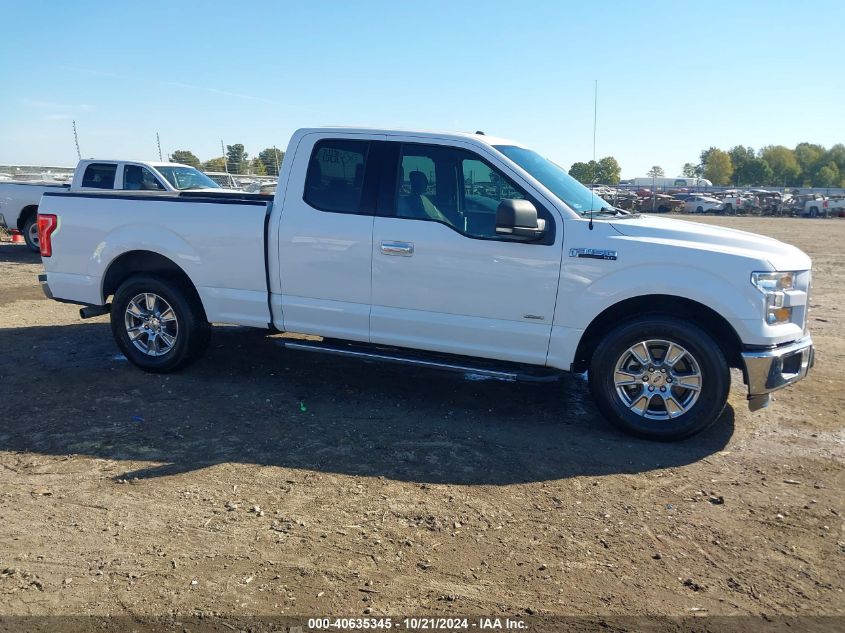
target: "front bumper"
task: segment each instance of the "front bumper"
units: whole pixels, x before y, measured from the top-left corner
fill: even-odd
[[[769,349],[748,351],[742,353],[748,392],[749,409],[753,411],[766,407],[770,402],[772,392],[794,383],[804,378],[814,363],[814,349],[811,337],[807,336],[797,341]]]

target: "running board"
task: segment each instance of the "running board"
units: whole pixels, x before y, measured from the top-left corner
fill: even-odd
[[[394,348],[374,347],[370,350],[360,346],[296,340],[281,340],[280,344],[287,349],[327,354],[372,361],[403,364],[432,369],[452,371],[471,374],[504,381],[518,381],[549,382],[559,379],[559,372],[541,367],[534,368],[486,366],[474,364],[471,360],[450,360],[439,355],[428,357],[423,355],[413,356],[409,352],[413,350],[402,350]]]

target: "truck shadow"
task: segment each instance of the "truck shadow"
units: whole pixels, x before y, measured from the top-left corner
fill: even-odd
[[[733,433],[734,415],[730,406],[712,429],[689,440],[672,444],[659,444],[626,437],[603,420],[590,401],[586,383],[575,375],[554,383],[526,384],[477,380],[462,375],[390,365],[372,364],[281,349],[264,332],[232,327],[215,328],[209,353],[193,366],[174,375],[152,375],[136,370],[117,352],[106,319],[63,326],[0,329],[0,398],[5,414],[0,430],[0,450],[60,455],[79,454],[127,462],[122,478],[174,475],[226,462],[243,463],[431,483],[502,485],[589,475],[632,473],[690,464],[724,448]]]
[[[32,251],[24,244],[15,244],[4,242],[0,244],[0,263],[14,263],[37,264],[41,262],[41,258],[40,254]]]

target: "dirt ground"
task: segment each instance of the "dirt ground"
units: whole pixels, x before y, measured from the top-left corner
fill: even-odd
[[[215,328],[209,354],[188,370],[165,377],[134,370],[116,350],[106,317],[81,322],[74,306],[45,300],[38,286],[39,258],[17,244],[0,246],[0,615],[215,615],[233,622],[250,615],[596,615],[845,615],[845,535],[842,521],[845,450],[843,368],[845,361],[845,220],[702,218],[705,222],[752,230],[793,243],[814,257],[811,327],[819,353],[812,377],[778,394],[772,408],[751,415],[736,373],[729,406],[715,428],[686,442],[666,445],[634,440],[615,431],[598,415],[579,376],[548,384],[513,384],[401,367],[373,365],[284,350],[263,332],[231,327]]]

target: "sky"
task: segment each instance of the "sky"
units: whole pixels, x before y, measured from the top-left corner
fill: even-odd
[[[82,157],[157,159],[156,132],[164,154],[187,148],[204,160],[221,155],[220,143],[243,143],[251,157],[273,144],[283,150],[294,129],[325,124],[483,132],[523,142],[565,167],[593,157],[594,87],[598,81],[596,157],[615,156],[626,179],[642,175],[655,164],[674,177],[705,148],[815,142],[826,146],[845,141],[845,78],[842,49],[845,1],[779,1],[547,1],[449,0],[325,2],[148,0],[0,1],[0,164],[74,165],[77,159],[71,122],[76,120]]]

